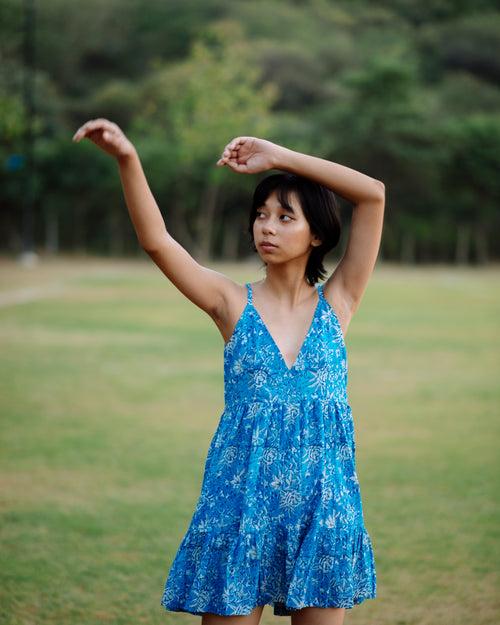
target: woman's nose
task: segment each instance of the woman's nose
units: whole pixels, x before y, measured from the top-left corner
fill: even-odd
[[[268,232],[274,233],[275,231],[275,227],[272,223],[271,221],[267,221],[264,225],[263,223],[262,229],[264,233],[270,233]]]

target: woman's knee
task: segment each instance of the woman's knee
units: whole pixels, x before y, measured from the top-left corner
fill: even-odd
[[[306,607],[292,613],[291,621],[291,625],[343,625],[346,608],[332,608]]]

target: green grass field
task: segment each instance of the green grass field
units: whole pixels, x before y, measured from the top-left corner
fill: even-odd
[[[0,261],[1,529],[0,622],[9,625],[35,625],[200,623],[199,616],[165,611],[159,604],[168,568],[190,520],[200,490],[206,453],[223,407],[223,340],[211,318],[185,298],[147,258],[134,261],[62,258],[26,270],[7,258]],[[500,423],[500,269],[402,268],[378,264],[346,336],[349,358],[349,394],[355,420],[358,470],[366,526],[372,539],[376,561],[378,597],[346,611],[346,625],[497,625],[500,621],[500,466],[498,450]],[[263,277],[257,263],[210,265],[241,282]],[[267,605],[262,624],[289,624],[290,618],[274,616]]]

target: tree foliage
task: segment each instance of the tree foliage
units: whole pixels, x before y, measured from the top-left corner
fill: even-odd
[[[107,253],[129,253],[137,249],[136,238],[125,208],[115,163],[89,145],[71,143],[72,133],[87,119],[104,116],[118,123],[137,145],[148,179],[170,231],[196,255],[238,258],[251,253],[245,228],[251,193],[258,179],[214,167],[226,142],[238,135],[258,135],[294,149],[340,162],[385,181],[387,198],[381,256],[406,262],[432,261],[483,262],[500,254],[500,246],[493,232],[499,231],[500,77],[500,14],[496,3],[488,0],[442,0],[431,5],[414,0],[352,1],[306,0],[170,0],[113,0],[75,4],[57,0],[35,3],[35,66],[31,70],[24,62],[25,5],[17,0],[4,0],[0,5],[0,246],[14,253],[22,245],[24,193],[30,176],[34,179],[36,244],[40,249],[86,249]],[[29,127],[34,135],[35,172],[29,171],[23,158],[29,147]],[[36,104],[31,123],[25,96],[30,88]]]

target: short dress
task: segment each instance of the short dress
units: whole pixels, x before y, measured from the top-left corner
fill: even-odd
[[[356,447],[352,412],[347,395],[347,356],[344,338],[336,313],[324,296],[322,284],[317,285],[318,301],[311,323],[295,363],[289,368],[253,303],[251,283],[247,283],[247,303],[224,349],[224,409],[208,449],[200,495],[193,516],[172,563],[160,602],[166,610],[196,614],[249,615],[256,606],[272,604],[274,615],[287,616],[304,607],[352,607],[366,599],[376,597],[376,570],[371,539],[365,527],[355,456]]]

